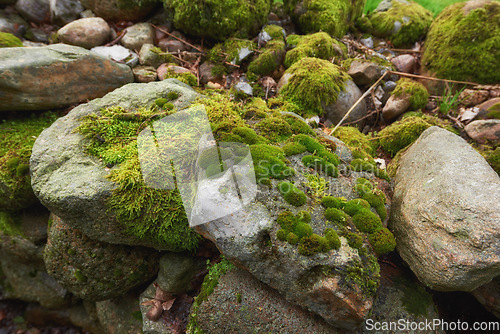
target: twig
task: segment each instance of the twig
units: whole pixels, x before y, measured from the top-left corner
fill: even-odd
[[[116,44],[126,35],[127,31],[126,29],[125,31],[112,41],[104,45],[105,46],[107,46],[105,47],[111,46]]]
[[[180,61],[188,64],[192,66],[193,66],[193,64],[185,60],[184,60],[181,58],[174,55],[170,54],[171,56]]]
[[[228,65],[233,66],[239,68],[240,68],[240,66],[236,64],[228,63],[230,62],[225,61],[224,63]]]
[[[340,121],[330,133],[331,136],[336,130],[350,114],[361,101],[374,89],[390,71],[386,71],[367,91],[361,96],[349,110],[343,117]]]
[[[402,49],[393,48],[389,48],[388,50],[398,52],[415,53],[423,53],[423,51],[421,50]]]
[[[166,30],[155,25],[152,25],[154,28],[168,35],[169,36],[174,38],[197,50],[202,53],[206,53],[204,51],[182,39],[170,33]]]
[[[463,81],[459,81],[444,79],[435,78],[427,76],[411,74],[402,72],[392,71],[387,71],[389,72],[393,74],[394,74],[407,77],[418,78],[432,80],[437,81],[441,81],[455,83],[475,86],[480,85],[477,83]]]

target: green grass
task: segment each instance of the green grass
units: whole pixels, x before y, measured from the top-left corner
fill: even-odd
[[[435,16],[441,12],[444,8],[450,5],[459,2],[463,2],[467,0],[416,0],[416,2],[420,4],[425,8],[432,12]],[[378,5],[382,0],[367,0],[364,11],[366,13],[373,11]]]

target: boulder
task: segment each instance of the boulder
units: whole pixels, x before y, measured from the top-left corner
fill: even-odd
[[[108,41],[111,33],[111,29],[105,20],[96,16],[95,18],[83,18],[67,24],[58,30],[57,35],[59,39],[62,43],[73,45],[89,49],[99,46]]]
[[[15,7],[18,13],[22,15],[26,19],[33,22],[38,23],[50,23],[51,19],[50,6],[50,0],[17,0]]]
[[[246,271],[239,269],[233,269],[220,277],[217,286],[207,299],[197,308],[197,327],[207,333],[215,334],[234,333],[251,333],[257,331],[263,333],[307,333],[324,334],[343,333],[344,330],[334,328],[316,315],[288,302],[279,293],[257,279]]]
[[[471,292],[474,296],[484,307],[498,318],[500,318],[500,277],[495,277],[491,282],[484,285]]]
[[[115,214],[109,212],[106,202],[116,185],[105,177],[109,174],[109,169],[101,162],[97,158],[87,155],[85,148],[86,139],[74,130],[80,125],[80,119],[85,116],[99,113],[102,108],[114,106],[120,106],[126,109],[131,109],[153,104],[156,99],[165,98],[169,92],[177,92],[178,98],[172,103],[180,109],[190,104],[198,95],[192,88],[174,79],[168,79],[164,81],[145,84],[129,84],[108,94],[104,97],[76,107],[66,116],[59,119],[39,136],[33,148],[31,157],[30,166],[32,173],[32,186],[35,193],[43,204],[63,220],[67,224],[82,231],[89,238],[100,241],[121,244],[150,246],[164,249],[164,245],[146,242],[127,233],[122,225],[117,220]]]
[[[500,71],[492,70],[498,67],[498,50],[494,51],[498,38],[497,33],[500,28],[500,2],[490,0],[472,0],[470,1],[456,3],[447,7],[435,18],[428,32],[422,56],[422,71],[441,78],[464,81],[468,81],[487,84],[497,84],[500,80]]]
[[[452,133],[437,127],[431,127],[423,132],[419,139],[407,150],[400,160],[395,179],[395,188],[389,224],[395,235],[399,253],[422,283],[433,289],[443,291],[471,291],[488,282],[500,274],[500,195],[500,178],[481,156],[462,139]]]
[[[84,9],[79,0],[51,0],[50,3],[51,21],[56,24],[63,25],[67,24],[79,18]]]
[[[167,253],[160,258],[158,276],[155,282],[156,282],[161,289],[167,292],[178,294],[188,292],[192,290],[191,281],[197,273],[205,269],[206,263],[201,259],[186,255],[174,253]]]
[[[90,9],[97,16],[109,21],[137,21],[142,19],[149,15],[156,6],[157,2],[148,0],[144,1],[114,0],[79,0],[85,9]]]
[[[496,119],[489,119],[487,120],[477,120],[472,122],[465,126],[465,130],[468,136],[472,138],[475,141],[481,144],[485,144],[490,143],[495,146],[500,144],[500,120]]]
[[[389,38],[395,47],[407,46],[417,41],[425,35],[431,24],[433,19],[433,14],[418,3],[413,1],[399,0],[383,0],[369,16],[373,29],[374,36]]]
[[[76,229],[72,228],[66,224],[58,217],[54,216],[49,232],[47,244],[44,250],[44,259],[48,272],[62,285],[82,299],[100,301],[123,295],[126,291],[147,281],[155,275],[158,269],[158,255],[156,251],[145,248],[114,245],[92,240]]]
[[[0,49],[0,111],[11,110],[39,110],[62,107],[103,96],[107,93],[123,85],[133,81],[133,75],[130,69],[123,65],[115,63],[97,56],[82,48],[61,44],[33,48]]]
[[[154,37],[155,35],[153,27],[150,23],[145,22],[143,23],[138,23],[127,28],[125,34],[120,41],[122,45],[129,49],[139,52],[144,44],[154,44]]]

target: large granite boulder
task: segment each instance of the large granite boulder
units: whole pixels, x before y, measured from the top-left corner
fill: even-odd
[[[145,84],[130,84],[120,88],[100,99],[96,99],[86,104],[76,107],[66,116],[57,120],[52,126],[41,133],[33,147],[30,164],[32,175],[32,186],[35,193],[42,203],[67,224],[79,230],[91,239],[100,241],[121,244],[151,246],[161,249],[165,246],[143,241],[139,238],[126,232],[123,225],[118,222],[115,215],[109,211],[106,203],[116,185],[105,177],[111,172],[100,160],[87,154],[85,137],[74,130],[80,125],[80,119],[87,115],[99,114],[100,110],[107,107],[120,106],[126,109],[133,109],[137,107],[150,105],[160,98],[166,98],[169,92],[175,92],[179,97],[172,102],[177,108],[187,107],[198,95],[192,88],[174,79],[169,79],[164,81]]]
[[[0,49],[0,111],[13,110],[39,110],[64,107],[73,104],[100,97],[113,90],[134,80],[132,72],[129,67],[100,57],[82,48],[63,44],[58,44],[34,48],[8,48]]]
[[[54,216],[49,232],[47,244],[43,253],[44,259],[48,272],[62,285],[79,297],[86,300],[95,300],[99,301],[119,296],[128,290],[149,280],[155,275],[158,269],[158,253],[154,250],[138,247],[108,244],[90,239],[78,230],[67,226],[58,216]]]
[[[489,282],[500,274],[500,178],[481,156],[462,139],[452,133],[437,127],[431,127],[422,133],[420,137],[408,150],[400,160],[396,176],[390,223],[397,240],[397,248],[401,256],[409,265],[420,281],[432,289],[444,291],[471,291]]]

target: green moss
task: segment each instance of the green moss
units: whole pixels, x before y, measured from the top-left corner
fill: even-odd
[[[263,48],[259,50],[260,54],[249,64],[248,69],[249,72],[259,75],[266,75],[278,70],[283,60],[285,53],[285,42],[282,40],[272,40],[267,43]]]
[[[178,99],[179,98],[179,94],[178,93],[174,91],[171,91],[167,93],[167,99],[171,101],[174,100]]]
[[[344,204],[343,210],[349,215],[352,217],[353,216],[357,213],[364,208],[369,209],[370,208],[370,204],[365,200],[361,199],[353,199]]]
[[[289,182],[283,181],[278,184],[277,187],[279,191],[283,196],[286,202],[294,206],[301,206],[305,204],[307,200],[307,198],[303,191],[299,189],[293,184]]]
[[[296,224],[293,230],[293,233],[300,239],[310,236],[313,234],[313,230],[311,226],[309,224],[301,222],[300,222]]]
[[[321,199],[321,205],[326,208],[335,208],[339,209],[343,207],[344,206],[343,202],[341,198],[337,198],[332,196],[326,196]]]
[[[286,239],[289,244],[293,245],[297,245],[300,239],[299,238],[295,233],[291,232],[289,233],[288,234],[287,239]]]
[[[407,78],[402,78],[397,81],[397,85],[395,89],[391,93],[391,95],[398,96],[404,95],[406,94],[411,96],[410,99],[411,105],[410,107],[412,110],[423,109],[427,103],[429,96],[427,89],[422,84]]]
[[[189,72],[177,73],[172,70],[168,70],[165,75],[165,79],[172,78],[178,79],[180,81],[187,84],[188,85],[194,87],[198,86],[198,81],[197,77],[193,74]]]
[[[88,278],[78,269],[77,268],[74,272],[74,277],[79,281],[83,283],[87,282]]]
[[[381,228],[370,234],[369,233],[368,239],[373,248],[378,255],[388,253],[394,250],[396,246],[396,241],[392,233],[386,228]]]
[[[363,208],[353,215],[352,218],[353,222],[358,229],[362,232],[367,233],[372,233],[382,228],[382,223],[380,218],[375,214],[368,209]]]
[[[13,47],[23,47],[22,41],[20,39],[13,35],[9,33],[4,32],[0,32],[0,48]]]
[[[282,142],[288,138],[292,135],[292,131],[289,124],[281,117],[270,116],[265,118],[260,122],[256,126],[262,135],[272,141],[277,142]]]
[[[159,107],[162,108],[165,104],[169,102],[169,99],[165,98],[159,98],[157,99],[156,99],[154,103]]]
[[[341,246],[341,242],[337,233],[333,229],[329,228],[328,227],[325,231],[325,237],[328,242],[328,245],[329,249],[339,249]]]
[[[304,36],[303,35],[291,34],[286,39],[286,44],[291,47],[293,48],[297,46]]]
[[[487,118],[494,119],[500,119],[500,103],[497,103],[488,108],[487,113]]]
[[[384,221],[387,217],[387,211],[385,207],[385,204],[386,200],[385,196],[382,192],[378,191],[373,191],[371,192],[366,192],[361,195],[361,198],[367,201],[373,207],[374,207],[381,220]]]
[[[329,182],[322,177],[317,174],[303,173],[304,177],[308,180],[303,185],[307,187],[306,189],[311,198],[316,202],[325,195],[325,193],[328,189]]]
[[[14,214],[0,211],[0,232],[1,232],[7,235],[14,236],[23,236],[23,232],[21,226],[21,222],[19,218],[19,217]]]
[[[250,149],[253,160],[255,173],[257,182],[260,184],[262,179],[266,179],[270,178],[281,179],[294,175],[295,171],[285,164],[284,152],[281,148],[263,144],[251,145]]]
[[[328,60],[335,55],[333,44],[337,42],[332,38],[325,32],[320,32],[308,36],[304,36],[297,41],[296,47],[291,50],[287,52],[284,64],[287,68],[293,65],[294,63],[303,58],[310,57],[318,58]]]
[[[307,150],[305,146],[299,143],[295,142],[291,142],[289,143],[288,143],[284,146],[282,148],[285,154],[285,156],[290,156],[302,153],[306,151]]]
[[[287,230],[281,229],[277,231],[276,237],[277,239],[282,241],[286,241],[288,236],[289,232],[285,231]]]
[[[297,218],[300,222],[309,223],[311,222],[312,218],[309,212],[302,210],[303,211],[299,211],[296,216]]]
[[[282,228],[283,229],[287,231],[293,231],[296,224],[297,224],[297,220],[295,216],[292,212],[288,211],[284,211],[279,214],[277,220],[278,223]]]
[[[172,251],[194,250],[197,246],[200,237],[189,227],[182,200],[177,190],[154,189],[146,186],[142,177],[137,148],[137,135],[143,127],[148,125],[155,120],[155,116],[165,116],[165,112],[159,111],[156,107],[148,108],[139,108],[134,113],[135,117],[124,117],[130,112],[118,107],[111,107],[106,109],[102,109],[99,114],[93,114],[83,118],[77,130],[87,138],[87,153],[97,157],[105,164],[118,165],[106,176],[109,180],[115,183],[116,187],[107,201],[107,205],[110,211],[114,213],[127,232],[142,240],[156,244]],[[180,133],[186,129],[177,129]],[[186,137],[186,145],[190,144]]]
[[[420,117],[409,117],[396,122],[385,128],[378,133],[379,141],[382,148],[393,156],[400,150],[411,144],[416,140],[417,140],[421,133],[431,126],[430,124]]]
[[[302,1],[300,5],[302,10],[296,12],[296,6],[299,0],[284,0],[284,6],[287,12],[298,25],[301,31],[305,33],[312,33],[322,31],[339,38],[343,37],[347,31],[351,22],[353,22],[363,13],[363,9],[365,4],[365,0],[347,1],[349,0],[338,0],[334,1],[328,0],[316,0]]]
[[[307,155],[302,158],[302,162],[306,167],[315,169],[319,172],[322,172],[332,177],[338,177],[339,173],[339,171],[335,165],[327,161],[321,157],[309,155]]]
[[[429,310],[431,310],[435,307],[432,296],[423,286],[408,279],[403,277],[397,277],[393,279],[393,280],[397,287],[401,289],[404,295],[401,298],[401,302],[406,311],[413,315],[417,317],[428,317],[429,313]]]
[[[329,151],[325,146],[315,139],[307,135],[299,134],[294,137],[293,140],[301,144],[310,152],[323,159],[327,162],[332,164],[336,166],[340,164],[340,160],[336,154]]]
[[[31,188],[31,181],[29,173],[29,161],[33,144],[40,133],[57,119],[57,114],[52,112],[46,112],[48,113],[27,115],[13,119],[4,120],[0,122],[0,184],[4,185],[0,195],[0,210],[5,210],[12,211],[19,210],[37,202],[37,200]]]
[[[267,0],[197,0],[193,1],[183,0],[163,0],[164,5],[168,13],[173,13],[173,22],[176,28],[188,34],[200,37],[206,37],[216,40],[223,40],[230,36],[234,36],[240,38],[246,38],[254,35],[266,21],[271,7],[271,2]]]
[[[497,68],[500,61],[500,48],[498,47],[500,39],[500,3],[496,1],[488,1],[481,7],[465,12],[466,2],[457,3],[446,8],[436,17],[429,30],[422,58],[422,64],[425,71],[436,75],[437,77],[456,80],[495,84],[500,81],[500,71],[491,69]]]
[[[344,273],[346,277],[346,281],[347,285],[352,286],[356,286],[360,288],[363,293],[369,296],[375,296],[378,287],[380,282],[380,268],[377,261],[376,257],[370,254],[366,254],[362,256],[362,261],[356,261],[352,263],[346,267]]]
[[[339,209],[335,208],[327,208],[325,211],[325,218],[329,221],[336,224],[342,225],[346,225],[350,219],[350,217],[343,211]]]
[[[362,247],[363,243],[363,239],[359,234],[351,232],[349,232],[346,236],[346,238],[350,247],[354,248],[359,249]]]
[[[337,128],[337,130],[332,135],[344,142],[353,153],[358,158],[372,160],[372,157],[375,153],[375,146],[369,136],[361,133],[357,128],[348,126],[342,126]]]
[[[323,115],[323,104],[328,105],[336,101],[339,93],[344,89],[345,82],[350,79],[349,75],[341,70],[340,67],[322,59],[306,57],[301,59],[295,63],[288,69],[286,73],[291,74],[289,80],[282,88],[279,93],[282,98],[289,102],[296,104],[301,110],[300,115],[305,117],[313,115]]]
[[[316,234],[312,234],[312,235],[305,237],[300,240],[298,248],[298,252],[302,255],[306,256],[310,256],[314,255],[319,252],[328,252],[329,248],[328,240],[324,237],[322,237]]]
[[[283,28],[281,26],[275,25],[267,25],[262,29],[274,40],[284,40],[285,36],[285,32]]]
[[[370,19],[373,29],[373,34],[379,37],[389,37],[393,45],[397,47],[408,46],[417,41],[425,35],[431,24],[433,19],[432,13],[416,2],[412,2],[405,4],[398,1],[392,1],[392,6],[389,10],[381,12],[374,12],[370,15]],[[402,27],[396,32],[395,25],[397,21]]]
[[[215,264],[209,265],[210,263],[208,259],[206,264],[210,267],[207,275],[206,275],[202,284],[200,292],[195,298],[189,316],[189,322],[186,330],[190,333],[203,333],[198,327],[197,322],[198,309],[203,302],[207,300],[217,286],[220,278],[221,277],[231,270],[236,267],[223,257],[222,258],[221,262]]]
[[[485,157],[487,161],[494,170],[500,175],[500,147],[498,147],[494,150],[487,150],[485,153]]]

